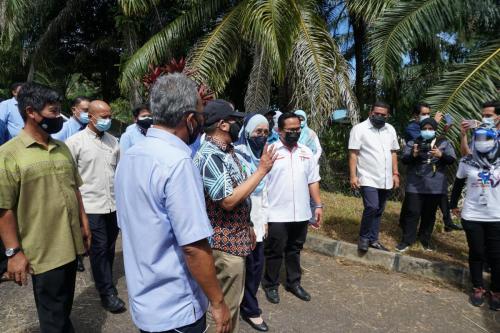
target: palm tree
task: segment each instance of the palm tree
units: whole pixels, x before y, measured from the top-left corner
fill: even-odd
[[[428,77],[431,66],[435,67],[431,76],[427,81],[429,87],[425,93],[426,99],[433,107],[435,111],[451,114],[457,121],[465,117],[475,117],[482,102],[489,99],[498,99],[498,88],[500,80],[500,40],[496,31],[500,13],[495,1],[489,0],[464,1],[460,0],[423,0],[407,1],[385,0],[346,0],[352,10],[359,13],[370,23],[369,38],[370,59],[378,76],[379,88],[383,91],[400,88],[401,81],[408,79],[408,75],[421,78]],[[466,56],[456,61],[449,60],[443,47],[450,40],[455,44],[462,45]],[[421,58],[430,57],[429,61],[404,63],[411,54],[412,50],[418,50]],[[446,38],[439,36],[443,32],[448,33]]]
[[[245,99],[246,111],[254,111],[269,105],[270,88],[272,83],[290,86],[293,93],[292,105],[309,109],[313,126],[319,129],[333,110],[340,106],[347,106],[353,123],[358,121],[357,103],[350,86],[350,69],[329,32],[324,19],[320,16],[320,7],[316,1],[304,0],[257,0],[227,1],[222,0],[200,1],[193,1],[192,7],[167,25],[159,32],[150,38],[127,62],[123,68],[120,83],[121,88],[126,92],[146,71],[149,64],[158,64],[172,57],[180,41],[194,37],[201,32],[203,36],[197,41],[188,53],[188,67],[192,72],[195,80],[206,83],[216,93],[223,92],[229,80],[235,73],[242,57],[249,55],[252,59],[252,67]],[[158,1],[134,0],[118,0],[125,14],[132,15],[142,14],[154,9]]]

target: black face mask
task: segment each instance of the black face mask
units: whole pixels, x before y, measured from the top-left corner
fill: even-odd
[[[296,145],[300,137],[300,132],[285,132],[285,143],[286,141],[287,145],[292,146]]]
[[[233,143],[237,141],[238,141],[239,135],[240,129],[241,131],[241,125],[237,122],[235,122],[230,124],[229,134]]]
[[[37,124],[48,134],[53,134],[58,132],[62,129],[64,121],[63,117],[59,116],[55,118],[47,118],[42,116],[43,120]]]
[[[142,129],[144,133],[142,134],[146,134],[145,132],[150,128],[153,123],[153,121],[152,117],[147,117],[143,119],[138,119],[137,121],[137,125]]]
[[[203,124],[201,123],[196,119],[196,122],[197,124],[195,128],[188,126],[188,125],[187,121],[186,124],[188,131],[188,135],[189,135],[187,144],[189,145],[193,144],[197,140],[201,133],[203,129]],[[193,117],[194,119],[196,118],[194,117]]]
[[[264,136],[259,136],[257,137],[252,137],[248,138],[248,142],[251,149],[254,155],[258,158],[260,158],[263,152],[264,147],[267,142],[267,138]]]
[[[379,115],[374,115],[370,116],[370,121],[375,128],[379,129],[385,126],[386,120],[387,119],[383,116]]]

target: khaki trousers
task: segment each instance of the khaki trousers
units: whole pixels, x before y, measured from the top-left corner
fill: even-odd
[[[231,321],[232,333],[235,333],[239,331],[239,321],[240,305],[244,295],[245,275],[245,257],[241,257],[217,250],[213,250],[213,255],[215,263],[216,273],[224,295],[225,302],[229,308],[231,315]],[[207,319],[208,333],[213,333],[217,330],[209,308],[207,312]]]

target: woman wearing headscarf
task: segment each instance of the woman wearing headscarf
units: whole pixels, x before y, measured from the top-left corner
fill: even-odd
[[[318,163],[322,153],[322,150],[319,139],[315,131],[308,127],[307,120],[307,116],[304,110],[296,110],[294,113],[300,118],[301,122],[301,132],[300,137],[298,142],[308,147],[313,153],[316,163]]]
[[[448,165],[455,163],[456,157],[453,147],[450,142],[443,137],[436,138],[437,123],[434,119],[428,118],[419,122],[420,134],[415,140],[408,141],[403,151],[402,162],[407,165],[407,177],[404,200],[400,216],[400,224],[402,231],[402,240],[396,247],[397,252],[405,252],[418,239],[426,250],[432,250],[431,238],[436,218],[436,212],[443,195],[447,194],[448,183],[446,174]],[[420,225],[417,231],[420,220]]]
[[[250,216],[256,236],[256,245],[251,254],[246,257],[246,271],[244,296],[240,308],[240,312],[243,319],[255,329],[263,332],[268,331],[268,326],[262,318],[261,313],[256,295],[261,280],[264,263],[264,246],[263,241],[267,233],[267,191],[265,183],[264,178],[251,195],[251,211]],[[244,172],[249,176],[257,170],[262,153],[267,141],[269,133],[269,122],[262,114],[251,114],[245,119],[243,128],[240,133],[240,140],[235,147],[236,153],[241,162]]]
[[[475,306],[481,306],[484,302],[486,294],[483,279],[483,262],[485,257],[491,267],[490,308],[496,311],[500,310],[500,153],[498,132],[494,129],[486,126],[475,129],[471,146],[471,154],[463,158],[460,162],[452,192],[450,205],[454,214],[461,215],[463,228],[466,233],[469,250],[469,268],[473,290],[470,296],[470,302]],[[467,186],[463,206],[461,213],[457,206],[460,196],[465,185]]]

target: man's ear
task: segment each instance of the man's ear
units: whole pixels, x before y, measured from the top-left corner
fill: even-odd
[[[35,115],[36,111],[34,110],[32,106],[27,106],[25,109],[25,111],[27,118],[35,119]]]

